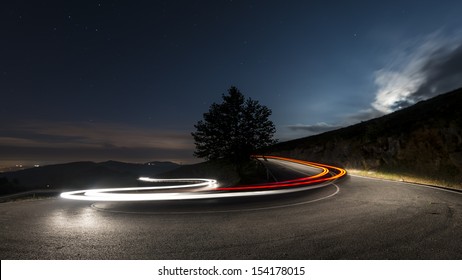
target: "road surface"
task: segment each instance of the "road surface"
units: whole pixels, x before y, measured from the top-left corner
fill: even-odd
[[[322,188],[289,194],[249,198],[209,199],[197,201],[157,202],[97,202],[64,200],[59,198],[0,203],[0,259],[7,259],[458,259],[462,258],[462,194],[418,185],[348,176]],[[280,180],[316,174],[316,169],[268,160],[267,164],[273,176]]]

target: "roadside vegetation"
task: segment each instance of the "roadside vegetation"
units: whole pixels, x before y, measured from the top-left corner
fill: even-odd
[[[382,117],[363,122],[347,127],[308,137],[280,143],[263,150],[264,153],[273,154],[314,161],[340,166],[348,170],[355,170],[366,176],[379,176],[458,189],[462,189],[462,111],[459,106],[462,102],[462,88],[448,93],[443,94]]]

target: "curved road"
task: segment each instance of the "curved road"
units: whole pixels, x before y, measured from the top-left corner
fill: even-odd
[[[405,183],[385,181],[352,176],[348,176],[322,188],[289,194],[249,198],[208,199],[199,201],[157,202],[96,202],[64,200],[60,198],[11,202],[0,204],[0,259],[7,259],[458,259],[462,258],[462,193]],[[269,160],[264,162],[277,180],[285,180],[316,174],[319,170],[291,163]]]

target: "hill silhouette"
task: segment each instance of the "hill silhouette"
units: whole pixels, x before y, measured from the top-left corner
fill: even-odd
[[[321,162],[336,164],[351,170],[358,170],[361,174],[378,175],[398,179],[438,185],[455,188],[462,188],[462,88],[435,97],[381,117],[336,130],[312,136],[279,143],[268,148],[262,152]]]
[[[137,164],[112,161],[98,163],[92,162],[76,162],[61,164],[51,165],[12,172],[4,173],[0,175],[0,194],[9,194],[26,191],[39,189],[54,190],[65,190],[87,188],[122,187],[137,186],[137,177],[144,176],[154,176],[178,168],[180,165],[170,162],[151,162],[144,164]]]

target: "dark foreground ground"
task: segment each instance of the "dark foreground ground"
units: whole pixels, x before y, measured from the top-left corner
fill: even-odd
[[[288,195],[244,200],[229,199],[222,201],[210,200],[198,202],[164,203],[149,202],[127,203],[97,203],[69,201],[58,198],[0,203],[0,259],[7,259],[461,259],[462,253],[462,194],[403,183],[373,180],[359,177],[348,177],[325,188]]]

